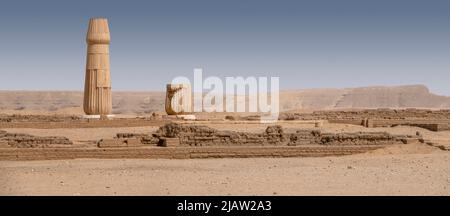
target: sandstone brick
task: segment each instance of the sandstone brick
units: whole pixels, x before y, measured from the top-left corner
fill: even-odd
[[[106,148],[123,147],[127,147],[127,142],[126,144],[123,140],[115,139],[103,139],[98,142],[98,147],[102,148]]]
[[[163,138],[161,144],[161,146],[166,147],[175,147],[180,145],[180,139],[178,138]]]
[[[128,139],[125,141],[127,145],[127,147],[136,147],[143,146],[143,144],[142,144],[140,139],[136,138],[131,138],[129,139]]]

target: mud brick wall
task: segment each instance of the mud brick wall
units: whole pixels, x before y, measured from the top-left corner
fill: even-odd
[[[113,139],[102,139],[97,142],[97,146],[100,148],[108,148],[127,147],[140,147],[144,145],[144,144],[141,139],[137,138],[117,138]]]
[[[404,140],[407,136],[393,136],[388,133],[384,132],[366,132],[364,133],[358,132],[356,133],[340,133],[336,134],[332,133],[328,133],[322,134],[320,140],[321,144],[326,145],[374,145],[372,144],[381,145],[398,144],[407,143]],[[419,139],[419,137],[416,138]]]
[[[15,114],[11,115],[0,115],[0,122],[62,122],[79,120],[82,119],[78,116],[72,116],[54,115],[50,116],[46,115],[24,115]]]
[[[289,137],[289,141],[288,145],[292,146],[301,145],[313,145],[320,144],[321,142],[321,137],[322,135],[320,130],[299,130],[295,132],[297,133],[290,134]]]
[[[370,127],[389,127],[401,125],[408,126],[412,126],[419,127],[432,131],[439,131],[450,130],[450,121],[448,122],[444,122],[446,121],[431,119],[432,120],[416,119],[391,120],[369,119],[370,124],[363,126]]]
[[[179,138],[181,146],[216,146],[239,145],[259,146],[262,145],[286,145],[286,138],[281,127],[279,126],[268,127],[265,133],[260,134],[254,133],[249,133],[230,131],[219,131],[215,129],[204,126],[185,126],[174,123],[169,123],[159,128],[159,129],[155,134],[156,137]]]
[[[154,136],[160,139],[169,138],[179,138],[179,146],[266,146],[286,146],[309,145],[383,145],[407,143],[412,139],[421,140],[421,136],[396,136],[383,132],[334,133],[323,133],[318,130],[299,130],[294,133],[284,133],[282,126],[269,126],[264,133],[252,133],[228,131],[221,131],[204,126],[189,126],[172,123],[161,126]]]
[[[163,125],[166,121],[156,119],[148,118],[144,118],[122,119],[119,118],[115,119],[106,120],[88,119],[70,119],[58,121],[49,121],[45,119],[41,121],[35,120],[26,121],[12,120],[8,122],[10,120],[0,121],[0,128],[36,128],[43,129],[66,128],[88,128],[111,127],[130,127],[153,126],[159,126]]]
[[[346,111],[316,111],[312,113],[284,113],[280,114],[279,119],[282,120],[361,120],[369,118],[372,119],[388,119],[386,120],[395,119],[425,119],[446,120],[450,120],[450,110],[436,110],[414,109],[366,109],[368,110]]]
[[[309,157],[340,156],[366,152],[372,150],[382,148],[383,146],[370,145],[372,146],[294,146],[290,147],[286,146],[274,147],[253,147],[229,146],[209,148],[188,147],[182,148],[130,148],[126,149],[120,148],[51,148],[27,149],[28,148],[12,149],[5,148],[0,150],[0,160],[56,160],[82,158],[99,158],[110,159],[117,158],[122,159],[127,158],[138,159],[136,158],[149,159],[177,159],[200,158],[241,158],[264,157]]]
[[[48,137],[43,137],[33,136],[28,134],[14,133],[8,133],[5,131],[0,131],[0,142],[6,143],[11,147],[25,148],[46,147],[53,145],[69,145],[73,144],[68,138],[64,137],[52,137],[54,136]]]
[[[418,140],[422,138],[418,136],[395,136],[388,133],[382,132],[366,132],[344,133],[322,133],[318,130],[300,130],[295,133],[287,135],[290,137],[290,142],[287,144],[291,146],[300,145],[380,145],[399,144],[406,143],[408,139],[416,139]]]
[[[150,134],[129,133],[117,133],[116,135],[116,139],[135,139],[139,140],[142,144],[150,145],[154,144],[155,145],[159,143],[159,139],[155,137]]]
[[[376,109],[372,110],[348,111],[317,111],[309,114],[299,113],[284,113],[280,115],[279,120],[327,120],[331,123],[361,125],[367,127],[388,127],[400,125],[415,126],[421,127],[433,131],[450,130],[450,110],[439,110],[435,111],[431,110],[411,109],[398,110],[392,109]]]
[[[434,124],[425,124],[421,123],[417,124],[413,123],[408,125],[424,128],[429,130],[437,132],[440,131],[450,130],[450,124],[442,124],[438,123]]]

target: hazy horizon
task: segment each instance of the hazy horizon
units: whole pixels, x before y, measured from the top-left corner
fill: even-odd
[[[421,86],[425,87],[429,90],[431,94],[434,94],[439,96],[443,96],[450,97],[450,96],[439,94],[432,91],[430,89],[428,86],[420,84],[412,84],[408,85],[387,85],[383,86],[379,85],[367,86],[358,86],[346,88],[345,87],[341,88],[319,88],[297,89],[280,89],[280,92],[297,91],[321,90],[334,89],[348,89],[363,88],[382,87],[386,88],[395,87],[402,87]],[[0,92],[10,91],[15,92],[82,92],[85,90],[83,89],[68,89],[64,90],[52,89],[0,89]],[[116,90],[112,87],[112,92],[144,92],[161,93],[165,93],[166,91],[165,89],[147,90]],[[203,90],[203,93],[206,93],[210,90]],[[246,94],[248,93],[247,91]]]
[[[60,90],[79,91],[83,89],[86,48],[85,37],[89,17],[108,17],[111,34],[111,71],[113,91],[164,91],[166,83],[177,76],[192,77],[194,68],[204,68],[204,76],[279,76],[281,90],[324,88],[347,88],[371,86],[426,85],[434,94],[450,96],[449,74],[450,62],[450,2],[441,0],[344,0],[340,1],[324,0],[292,1],[288,0],[276,1],[256,0],[242,1],[208,1],[204,0],[182,1],[169,0],[163,1],[75,1],[65,2],[53,0],[33,1],[7,1],[2,2],[0,13],[1,38],[0,43],[0,90]]]

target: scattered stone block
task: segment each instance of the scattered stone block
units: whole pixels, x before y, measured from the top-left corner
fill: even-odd
[[[123,140],[115,139],[103,139],[98,142],[98,147],[102,148],[106,148],[123,147],[127,147],[127,142],[126,144]]]
[[[166,147],[175,147],[180,145],[180,139],[178,138],[161,138],[161,146]]]

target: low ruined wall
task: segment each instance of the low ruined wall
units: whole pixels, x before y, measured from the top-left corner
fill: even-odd
[[[237,146],[215,147],[206,147],[202,148],[190,147],[164,148],[156,147],[122,148],[109,148],[105,149],[97,148],[40,148],[36,149],[18,148],[8,148],[0,149],[0,160],[60,160],[65,159],[88,158],[118,159],[129,158],[135,159],[139,158],[146,159],[184,159],[207,158],[242,158],[265,157],[312,157],[335,156],[340,156],[367,152],[384,147],[372,145],[370,146],[292,146],[248,147]]]
[[[24,121],[14,120],[9,122],[7,121],[0,121],[0,128],[35,128],[44,129],[67,128],[88,128],[111,127],[131,127],[154,126],[159,126],[164,125],[165,121],[161,119],[149,118],[122,118],[124,119],[119,118],[115,119],[109,119],[105,120],[93,119],[70,119],[54,121],[49,121],[45,120],[41,121],[35,120],[31,121]]]
[[[155,144],[155,145],[159,143],[159,139],[150,134],[146,134],[140,133],[141,134],[133,133],[119,133],[116,135],[116,139],[137,139],[143,144],[152,145],[150,144]]]
[[[215,129],[204,126],[200,126],[196,125],[192,126],[187,126],[174,123],[170,123],[163,126],[156,132],[155,136],[161,139],[168,138],[179,138],[179,145],[192,146],[202,146],[233,145],[250,145],[254,146],[261,145],[285,145],[286,138],[281,127],[277,126],[267,128],[266,132],[261,134],[230,131],[219,131]]]
[[[432,119],[441,121],[442,120],[450,120],[450,110],[436,110],[414,109],[365,109],[367,110],[345,111],[316,111],[312,113],[281,113],[279,117],[280,120],[344,120],[352,120],[368,119],[385,119],[389,120],[400,119],[425,119],[432,120]]]
[[[15,122],[63,122],[80,120],[81,118],[78,116],[70,115],[72,116],[58,115],[21,115],[17,114],[9,115],[4,115],[0,114],[0,123],[2,122],[6,122],[10,123]]]
[[[14,133],[8,133],[5,131],[0,131],[0,141],[3,145],[3,147],[10,147],[27,148],[44,147],[48,147],[54,145],[69,145],[73,144],[68,138],[64,137],[43,137],[33,136],[28,134]]]
[[[268,145],[277,146],[316,145],[382,145],[406,143],[412,139],[421,140],[420,136],[396,136],[383,132],[369,132],[347,133],[323,133],[318,130],[300,130],[294,133],[284,133],[282,126],[269,126],[264,133],[251,133],[228,131],[221,131],[204,126],[187,126],[174,123],[163,125],[153,136],[160,139],[160,144],[165,145],[170,141],[171,146],[177,145],[172,142],[177,141],[179,146],[264,146]]]
[[[435,111],[431,110],[411,109],[398,110],[392,109],[374,109],[372,110],[348,111],[318,111],[311,113],[282,113],[279,117],[280,120],[327,120],[331,123],[361,125],[367,127],[389,127],[401,125],[421,127],[433,131],[450,130],[450,110],[439,110]]]

